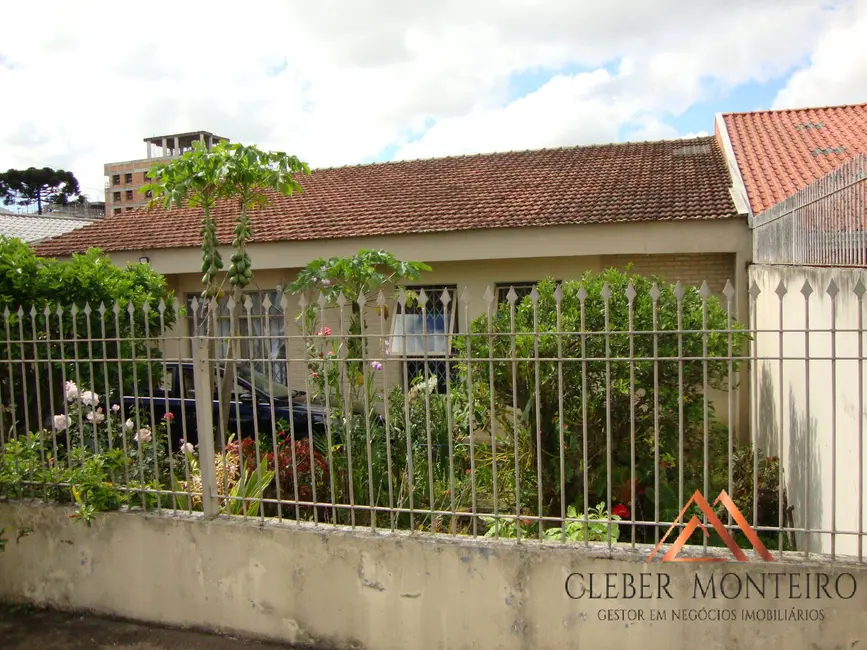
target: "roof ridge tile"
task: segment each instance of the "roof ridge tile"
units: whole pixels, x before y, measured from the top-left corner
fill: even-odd
[[[770,114],[792,113],[814,111],[822,111],[854,108],[867,107],[867,102],[820,106],[779,108],[773,109],[757,109],[749,111],[738,111],[722,112],[717,114],[724,117],[731,116],[738,116]]]
[[[350,169],[361,167],[403,165],[407,163],[462,160],[467,158],[488,157],[504,157],[509,155],[548,152],[563,152],[573,150],[585,150],[624,147],[639,145],[656,145],[671,144],[694,140],[715,140],[713,135],[699,136],[672,138],[656,140],[626,141],[568,145],[563,145],[555,147],[499,150],[437,156],[380,161],[319,167],[311,167],[311,172]]]

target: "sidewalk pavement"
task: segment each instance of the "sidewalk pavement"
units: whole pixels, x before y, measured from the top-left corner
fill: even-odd
[[[239,650],[246,647],[255,650],[288,650],[293,646],[265,643],[243,639],[180,630],[166,629],[128,622],[105,619],[86,614],[72,614],[52,611],[36,610],[27,606],[0,606],[0,646],[4,650],[91,650],[116,649],[139,650]]]

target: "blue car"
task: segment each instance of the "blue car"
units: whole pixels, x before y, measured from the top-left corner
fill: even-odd
[[[233,392],[229,402],[229,423],[226,438],[233,433],[238,437],[254,437],[256,423],[260,439],[270,439],[275,428],[280,431],[281,420],[286,422],[286,434],[289,435],[288,423],[293,422],[296,439],[306,438],[312,429],[314,433],[325,430],[327,412],[323,407],[312,404],[308,407],[305,393],[291,390],[285,385],[255,370],[251,375],[249,364],[237,364],[237,392]],[[147,386],[139,386],[138,397],[127,395],[123,398],[125,411],[137,408],[141,416],[158,421],[162,420],[169,411],[173,417],[172,434],[175,443],[186,436],[186,441],[196,444],[198,440],[196,417],[196,403],[193,378],[193,362],[166,362],[162,364],[167,375],[158,388],[147,390]],[[214,428],[220,424],[220,410],[218,394],[215,389],[212,398]],[[253,399],[255,382],[255,404]]]

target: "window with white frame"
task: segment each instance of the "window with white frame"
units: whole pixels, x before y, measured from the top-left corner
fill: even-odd
[[[426,285],[406,288],[418,296],[423,289],[427,302],[423,305],[414,300],[402,307],[398,304],[396,313],[393,318],[390,353],[391,358],[406,359],[406,379],[411,385],[416,378],[431,380],[436,378],[438,390],[445,391],[445,386],[447,365],[445,360],[452,355],[452,337],[456,333],[457,313],[457,293],[455,285]],[[443,300],[445,291],[448,295],[449,300]]]
[[[244,292],[245,298],[248,294],[253,302],[249,315],[243,305],[237,310],[237,330],[234,334],[240,338],[240,353],[242,361],[253,359],[254,369],[260,373],[267,373],[270,369],[274,381],[285,385],[287,381],[286,343],[283,312],[280,306],[281,294],[278,290]],[[208,331],[207,320],[212,320],[211,328],[213,331],[213,315],[205,315],[203,302],[200,296],[188,295],[187,300],[189,331],[191,336],[204,334]],[[227,299],[218,301],[219,307],[216,320],[216,330],[211,334],[220,337],[217,353],[220,358],[226,359],[231,328]],[[192,308],[193,297],[198,302],[195,314]],[[266,309],[264,305],[266,295],[272,304]]]

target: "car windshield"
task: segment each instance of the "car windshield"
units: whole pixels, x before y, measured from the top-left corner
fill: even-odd
[[[255,386],[256,392],[261,392],[266,394],[270,393],[275,399],[290,399],[290,389],[285,385],[275,379],[271,379],[265,374],[253,369],[253,379],[251,379],[250,367],[243,366],[237,369],[239,376]]]

